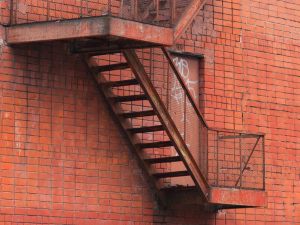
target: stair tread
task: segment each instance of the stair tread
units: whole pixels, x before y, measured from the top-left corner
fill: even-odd
[[[137,80],[135,79],[129,79],[129,80],[113,81],[102,83],[100,84],[107,87],[119,87],[124,86],[135,85],[139,84]]]
[[[158,141],[160,142],[144,143],[137,144],[137,146],[143,149],[144,148],[155,148],[168,147],[173,146],[173,143],[170,141]]]
[[[147,110],[145,111],[137,111],[125,113],[120,114],[120,116],[124,117],[125,118],[143,117],[146,116],[152,116],[156,115],[156,112],[153,110]]]
[[[146,95],[142,94],[140,95],[133,95],[123,96],[119,96],[111,97],[110,99],[114,101],[115,102],[122,102],[133,101],[148,100],[148,97]]]
[[[195,190],[198,188],[195,186],[188,186],[178,185],[176,186],[170,186],[164,187],[159,190],[164,191],[184,191],[191,190]]]
[[[87,52],[86,54],[90,57],[96,56],[100,56],[110,54],[118,54],[123,52],[119,49],[107,49],[109,50],[103,49],[103,50],[96,51],[90,50],[85,52]],[[79,51],[78,53],[80,53]]]
[[[147,126],[143,127],[133,128],[128,129],[128,131],[130,131],[132,133],[142,133],[151,132],[160,131],[164,130],[164,127],[162,125],[159,125],[155,126]]]
[[[154,177],[159,179],[161,178],[176,177],[186,176],[190,176],[189,172],[187,171],[173,171],[171,172],[165,172],[152,174]]]
[[[129,68],[129,64],[127,63],[115,63],[117,64],[104,65],[100,66],[96,66],[92,68],[94,72],[100,73],[103,72],[115,70],[119,70]]]
[[[152,164],[161,163],[174,162],[178,162],[182,160],[180,156],[172,156],[170,157],[153,158],[150,158],[144,159],[147,163]]]

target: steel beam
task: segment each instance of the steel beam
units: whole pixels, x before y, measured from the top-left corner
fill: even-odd
[[[142,64],[139,59],[134,50],[124,50],[124,55],[132,70],[144,91],[148,95],[150,103],[156,112],[162,124],[165,128],[171,141],[173,142],[178,154],[181,156],[183,162],[190,174],[195,184],[199,189],[201,193],[204,200],[207,200],[209,190],[209,186],[205,178],[201,172],[191,153],[186,145],[179,132],[174,122],[170,116],[164,104],[160,98],[157,92],[153,86]]]
[[[266,207],[267,203],[267,195],[265,191],[261,190],[248,190],[242,189],[224,188],[220,188],[214,187],[210,189],[209,198],[209,203],[219,205],[230,205],[248,207]]]
[[[177,40],[184,32],[187,28],[192,22],[206,2],[206,0],[192,0],[189,5],[182,14],[175,27],[174,32],[174,40]]]
[[[173,43],[173,29],[133,21],[107,16],[102,16],[98,17],[94,17],[75,19],[58,21],[38,22],[7,27],[7,44],[21,44],[38,42],[55,41],[88,38],[97,38],[110,36],[116,38],[134,40],[166,46],[171,46]]]

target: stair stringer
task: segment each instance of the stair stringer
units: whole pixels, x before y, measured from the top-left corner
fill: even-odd
[[[142,159],[145,158],[144,155],[140,149],[137,144],[141,142],[137,136],[132,134],[128,131],[128,127],[130,127],[129,123],[125,120],[121,120],[117,115],[121,113],[122,111],[118,105],[119,104],[112,104],[108,99],[112,97],[113,93],[109,89],[104,87],[98,83],[97,76],[98,78],[98,73],[90,69],[98,65],[95,61],[84,55],[83,60],[89,71],[89,73],[92,77],[97,86],[99,91],[106,103],[114,118],[114,119],[125,135],[130,147],[133,151],[134,155],[136,156],[137,160],[145,175],[147,180],[151,187],[154,191],[156,197],[161,206],[167,207],[167,202],[166,197],[164,193],[160,191],[160,185],[152,175],[150,166]],[[99,78],[102,79],[102,82],[105,82],[104,78],[100,76]]]
[[[124,50],[123,53],[134,74],[136,78],[139,82],[143,90],[147,95],[152,106],[157,113],[159,119],[162,124],[165,128],[170,139],[174,144],[174,146],[179,156],[181,157],[184,164],[204,200],[208,202],[209,189],[209,185],[200,170],[187,146],[181,136],[175,124],[158,94],[151,82],[146,72],[135,51],[136,50]]]
[[[205,4],[206,4],[207,0],[192,0],[188,6],[184,11],[181,16],[178,22],[174,28],[174,41],[175,43],[177,39],[181,37],[181,35],[185,32],[188,27],[193,21],[199,12]]]

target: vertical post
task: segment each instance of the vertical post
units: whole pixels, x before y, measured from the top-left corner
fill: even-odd
[[[136,20],[137,18],[137,8],[138,8],[137,4],[137,0],[131,0],[131,15],[132,19]]]
[[[11,0],[10,3],[10,14],[9,21],[9,25],[13,25],[14,21],[13,23],[14,12],[14,8],[13,10],[14,4],[14,0]]]
[[[151,78],[153,83],[155,79],[154,74],[154,50],[152,47],[150,50],[150,72],[149,77],[151,81]],[[144,54],[144,50],[142,50],[143,52]]]
[[[47,0],[47,21],[49,21],[50,11],[50,4],[49,0]]]
[[[217,131],[216,142],[217,156],[217,186],[219,186],[219,131]]]
[[[183,121],[184,125],[184,128],[183,126],[184,132],[184,140],[186,143],[186,122],[187,124],[186,120],[186,116],[187,108],[186,110],[187,106],[186,108],[187,103],[186,99],[186,95],[184,95],[184,123]]]
[[[123,12],[124,8],[123,10],[124,6],[124,0],[121,0],[120,5],[120,9],[119,16],[122,17],[123,17]]]
[[[155,6],[156,10],[156,16],[155,20],[159,20],[159,11],[160,9],[159,4],[159,0],[155,0],[155,2],[156,8]]]
[[[239,142],[240,156],[240,178],[241,176],[240,181],[240,189],[242,186],[242,172],[243,168],[242,161],[242,137],[239,138]],[[240,136],[242,135],[240,134],[239,134]]]
[[[203,141],[202,128],[200,123],[199,122],[198,120],[198,128],[199,132],[198,141],[198,145],[200,152],[198,160],[199,160],[199,166],[204,176],[205,176],[205,166],[202,164],[204,163],[203,156],[203,145],[201,144]]]
[[[111,3],[112,0],[109,0],[108,3],[108,10],[107,14],[110,15],[111,15],[111,10],[112,12],[111,6],[112,8]]]
[[[10,3],[10,19],[9,23],[10,25],[14,25],[17,24],[17,11],[18,13],[17,6],[18,8],[17,4],[18,5],[16,1],[15,0],[11,0]]]
[[[80,18],[84,17],[83,16],[83,0],[81,0],[80,3]]]
[[[86,16],[89,15],[89,0],[81,0],[81,1],[85,1],[85,13],[86,13]],[[84,5],[84,4],[83,5]],[[84,7],[84,6],[83,6]]]
[[[207,127],[206,129],[206,127],[202,125],[202,128],[205,129],[206,133],[205,138],[206,136],[206,149],[205,147],[206,155],[206,177],[207,181],[209,177],[208,175],[209,167],[209,160],[208,162],[209,158],[209,151],[208,153],[209,147],[209,131]]]
[[[262,161],[263,165],[263,190],[265,190],[265,164],[266,166],[265,161],[265,138],[263,135],[262,140],[262,144],[263,158],[263,163]]]
[[[169,87],[170,89],[169,85],[170,81],[170,75],[171,77],[170,72],[170,67],[167,63],[167,109],[170,113],[170,105],[169,107],[170,103],[170,99],[169,99],[171,95],[171,93],[169,93]],[[163,54],[164,59],[165,59],[165,55]]]
[[[171,25],[174,25],[175,24],[176,14],[176,0],[170,0],[170,11]]]

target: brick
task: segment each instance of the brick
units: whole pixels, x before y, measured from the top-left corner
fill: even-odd
[[[43,44],[12,49],[1,42],[4,38],[4,28],[0,25],[0,98],[1,176],[1,224],[159,224],[294,224],[300,222],[299,205],[300,194],[299,185],[299,125],[300,82],[299,75],[299,54],[298,37],[300,4],[296,1],[284,2],[261,0],[254,1],[216,0],[209,1],[196,19],[197,28],[190,29],[178,42],[178,50],[204,54],[203,71],[199,74],[202,80],[200,89],[204,115],[210,126],[242,130],[250,132],[262,131],[266,133],[266,180],[268,196],[268,208],[227,210],[216,213],[203,213],[201,209],[185,209],[165,210],[158,208],[151,189],[142,177],[141,169],[133,158],[129,148],[124,142],[124,137],[110,115],[102,98],[97,91],[83,64],[73,56],[65,53],[66,45],[59,43]],[[83,16],[99,15],[100,11],[106,9],[104,1],[68,1],[58,2],[50,1],[50,10],[46,11],[47,1],[32,1],[24,0],[19,2],[14,17],[15,22],[42,21],[47,19],[47,12],[51,18],[78,18],[81,4]],[[8,24],[9,19],[8,0],[0,1],[0,24]],[[164,82],[162,62],[155,69],[157,81]],[[224,158],[228,161],[226,165],[233,167],[234,156],[227,154]],[[113,1],[115,13],[121,1]],[[117,57],[106,60],[118,61]],[[211,171],[217,166],[213,162]],[[158,135],[158,140],[164,138]]]

